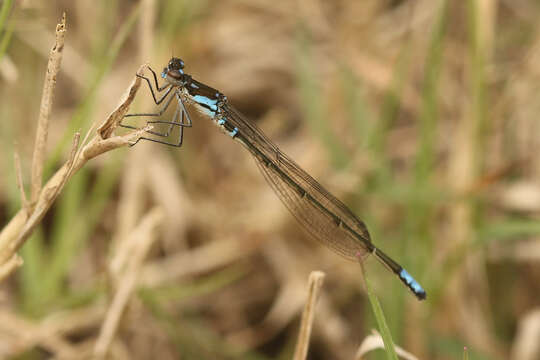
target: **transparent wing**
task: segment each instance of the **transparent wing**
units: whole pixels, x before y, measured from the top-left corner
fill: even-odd
[[[283,203],[305,229],[314,237],[329,248],[349,260],[358,261],[359,256],[371,251],[373,247],[365,224],[359,219],[340,201],[323,188],[320,184],[302,169],[275,145],[252,123],[244,119],[240,113],[227,104],[224,110],[228,121],[233,123],[239,130],[248,149],[254,157],[262,174]]]

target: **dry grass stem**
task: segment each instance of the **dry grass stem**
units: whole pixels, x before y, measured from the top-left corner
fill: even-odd
[[[276,298],[267,314],[262,322],[256,326],[248,328],[240,332],[228,337],[228,340],[236,344],[240,347],[247,348],[254,348],[269,341],[286,328],[296,317],[301,310],[305,300],[302,296],[306,294],[303,290],[303,283],[299,283],[298,279],[293,279],[282,286]]]
[[[468,342],[495,358],[499,352],[497,342],[490,331],[491,325],[488,294],[487,275],[483,265],[482,253],[472,252],[465,257],[464,265],[452,285],[453,296],[455,297],[455,313],[459,314],[462,333]],[[478,89],[482,74],[478,74],[476,63],[489,61],[490,49],[473,43],[471,47],[472,58],[467,66],[471,77],[475,80],[468,91],[470,98],[459,122],[455,133],[453,151],[450,158],[449,179],[456,193],[462,193],[473,187],[480,172],[480,162],[481,136],[478,132],[483,123],[482,110],[479,104],[481,96]],[[454,232],[452,246],[462,246],[469,247],[474,237],[474,226],[475,208],[473,203],[466,200],[455,202],[450,210],[450,225]],[[487,1],[475,3],[474,36],[478,39],[490,39],[492,28],[488,23],[494,21],[488,19],[495,14],[486,6]],[[474,297],[465,297],[461,295],[471,288],[477,289],[479,295]]]
[[[193,220],[193,211],[195,207],[188,192],[185,188],[182,177],[174,170],[176,165],[173,160],[165,154],[159,153],[158,156],[153,156],[152,160],[145,163],[145,180],[151,194],[151,198],[164,210],[166,217],[163,224],[167,227],[167,232],[163,234],[162,244],[168,253],[174,253],[181,250],[185,250],[187,246],[186,241],[186,231]]]
[[[56,41],[50,52],[48,60],[46,76],[44,83],[37,128],[32,164],[31,187],[31,200],[33,204],[37,201],[41,190],[43,171],[45,160],[45,152],[48,134],[49,122],[54,95],[54,91],[56,83],[56,78],[60,68],[63,53],[66,27],[66,15],[64,11],[61,22],[56,26]]]
[[[94,329],[101,324],[105,316],[107,308],[105,302],[101,300],[101,299],[87,306],[81,308],[77,308],[56,312],[45,318],[41,321],[42,326],[48,328],[50,332],[57,333],[63,335],[67,335],[79,333],[90,329]]]
[[[380,349],[384,349],[384,343],[382,338],[380,334],[376,330],[372,330],[373,334],[366,337],[362,342],[356,354],[355,359],[357,360],[361,360],[363,356],[370,352],[374,350]],[[397,355],[402,358],[408,360],[418,360],[417,357],[398,346],[394,345]]]
[[[285,284],[281,286],[279,291],[271,307],[262,322],[254,326],[249,327],[227,337],[227,341],[243,349],[251,349],[261,345],[273,338],[290,324],[301,310],[305,302],[305,293],[304,288],[305,280],[300,282],[297,276],[291,276],[287,279]]]
[[[0,312],[0,358],[4,358],[8,356],[19,356],[33,347],[41,347],[51,352],[52,359],[81,359],[92,353],[92,348],[94,341],[78,342],[76,346],[72,345],[65,346],[66,342],[65,337],[80,334],[94,329],[100,325],[104,318],[106,309],[103,302],[100,301],[86,307],[55,313],[38,322],[25,319],[7,312]]]
[[[19,73],[16,66],[15,65],[10,57],[9,57],[6,53],[0,61],[0,75],[4,81],[5,80],[7,84],[13,84],[17,81],[19,77]]]
[[[517,334],[513,344],[510,358],[520,360],[532,360],[540,358],[540,310],[537,306],[537,308],[525,314],[519,321]]]
[[[0,341],[0,349],[7,349],[0,351],[0,357],[15,356],[30,348],[39,346],[56,355],[57,358],[66,359],[73,359],[78,358],[77,352],[71,344],[60,336],[52,332],[45,326],[37,325],[31,322],[6,311],[0,311],[0,331],[3,335]],[[5,340],[9,346],[1,346]]]
[[[0,266],[0,283],[5,278],[17,268],[21,266],[22,266],[23,262],[22,258],[16,254],[12,254],[14,255]]]
[[[127,112],[136,95],[141,83],[141,79],[137,76],[133,79],[132,84],[131,84],[117,107],[99,127],[98,126],[97,132],[102,139],[106,139],[110,138],[114,131],[122,120],[124,116]],[[143,75],[145,70],[148,66],[147,64],[143,64],[137,71],[137,75]]]
[[[28,211],[30,211],[30,205],[28,202],[24,188],[24,185],[21,165],[20,158],[18,152],[14,152],[14,163],[15,167],[16,177],[17,186],[19,190],[21,199],[22,207]]]
[[[228,336],[227,341],[242,349],[251,349],[261,345],[273,338],[295,319],[305,306],[306,300],[305,276],[308,272],[298,267],[297,259],[291,255],[290,249],[285,241],[278,239],[272,239],[271,241],[264,243],[263,248],[266,260],[271,267],[273,272],[281,285],[279,290],[272,300],[272,305],[262,321],[253,326],[247,327]]]
[[[320,290],[324,280],[325,274],[320,271],[312,271],[309,277],[308,284],[308,298],[303,312],[300,330],[293,358],[295,360],[301,360],[306,359],[308,351],[309,344],[315,313],[315,307],[320,294]]]
[[[152,51],[152,46],[154,42],[155,34],[156,6],[156,0],[142,0],[141,9],[141,19],[139,25],[140,43],[139,52],[142,61],[147,61],[144,57]]]
[[[92,129],[86,134],[83,146],[79,147],[80,136],[78,132],[74,137],[69,157],[65,164],[50,178],[40,191],[31,213],[23,207],[0,232],[0,266],[10,259],[23,244],[43,218],[69,179],[87,162],[93,158],[108,151],[133,144],[140,135],[152,127],[148,126],[122,136],[110,136],[128,110],[140,85],[140,79],[136,76],[126,93],[128,94],[118,106],[98,129],[98,133],[89,140]],[[145,66],[142,66],[137,73],[144,71]],[[1,269],[15,269],[8,266]]]
[[[113,239],[112,247],[116,255],[109,264],[109,274],[114,281],[117,281],[125,267],[131,254],[134,245],[130,238],[131,231],[140,222],[140,218],[144,213],[145,187],[144,164],[150,161],[146,156],[143,148],[139,147],[134,149],[128,155],[125,174],[122,179],[121,184],[120,196],[118,204],[116,227]]]
[[[488,256],[489,260],[495,262],[512,261],[516,262],[533,263],[540,261],[540,238],[533,238],[522,241],[516,245],[510,246],[506,244],[501,244],[495,243],[490,246]]]
[[[131,255],[119,280],[119,285],[101,328],[100,334],[94,348],[94,356],[99,359],[104,358],[107,354],[117,331],[119,323],[123,313],[136,286],[137,281],[143,261],[153,243],[157,237],[156,230],[162,221],[164,215],[161,210],[154,208],[144,217],[139,226],[134,229],[129,237],[129,241],[134,245],[131,252]]]
[[[209,243],[187,252],[182,252],[169,256],[163,260],[156,261],[144,266],[141,276],[141,286],[154,287],[172,282],[177,280],[183,276],[205,272],[228,264],[245,257],[254,252],[258,249],[258,242],[246,242],[244,238],[232,237]]]
[[[139,223],[141,218],[145,212],[144,206],[145,198],[145,178],[144,174],[145,168],[144,164],[150,161],[146,156],[142,148],[138,147],[129,152],[127,159],[126,170],[121,181],[115,230],[111,247],[115,256],[109,263],[108,269],[110,277],[114,285],[118,283],[137,245],[131,239],[132,229],[136,227]]]
[[[468,348],[469,357],[539,359],[540,237],[540,132],[538,92],[540,81],[540,7],[526,1],[449,1],[311,0],[190,2],[186,8],[173,1],[121,1],[103,17],[103,9],[87,1],[51,2],[50,6],[0,7],[0,77],[6,80],[0,110],[0,200],[0,360],[25,357],[134,359],[221,358],[271,358],[296,349],[295,357],[339,360],[382,356],[439,360]],[[322,196],[320,204],[294,201],[306,192],[288,181],[314,184],[309,177],[295,175],[278,186],[255,165],[269,159],[294,172],[296,166],[275,153],[274,143],[364,222],[375,244],[402,266],[428,291],[428,301],[418,302],[405,285],[373,259],[365,263],[370,279],[362,278],[363,267],[339,256],[343,249],[315,242],[312,235],[328,237],[355,235],[338,226],[354,218],[330,197]],[[306,278],[312,269],[327,272],[319,298],[307,304]],[[149,210],[160,208],[159,231],[144,240],[133,233],[147,222]],[[314,224],[309,214],[298,220],[309,227],[306,233],[290,211],[313,210],[329,215],[327,225]],[[185,60],[182,77],[162,70],[172,56]],[[138,139],[140,135],[167,142],[183,140],[181,149]],[[370,320],[375,320],[382,339],[371,331]],[[233,114],[232,106],[245,115],[245,122]],[[227,96],[226,106],[212,89]],[[431,345],[447,341],[445,349]],[[121,146],[121,153],[104,154]],[[320,207],[336,212],[337,219]]]
[[[16,238],[18,234],[27,221],[29,214],[26,209],[23,208],[17,212],[17,213],[0,232],[0,264],[4,264],[9,259],[12,257],[14,252],[11,244],[14,238]]]
[[[51,178],[43,188],[30,216],[13,241],[9,245],[9,250],[15,252],[18,250],[40,222],[54,201],[69,178],[71,167],[73,163],[76,150],[78,146],[80,136],[77,132],[74,137],[70,156],[67,161]]]
[[[317,307],[317,314],[319,319],[325,319],[315,324],[316,325],[315,330],[318,336],[325,339],[326,346],[330,349],[331,353],[336,355],[336,358],[349,358],[354,352],[357,347],[357,339],[350,339],[350,334],[354,331],[348,319],[343,317],[341,313],[335,308],[330,296],[323,294],[319,300]]]

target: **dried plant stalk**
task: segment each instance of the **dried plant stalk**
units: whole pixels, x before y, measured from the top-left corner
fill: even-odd
[[[259,249],[260,244],[256,241],[247,243],[243,239],[236,237],[231,237],[209,243],[192,250],[171,255],[161,260],[156,260],[145,265],[140,277],[140,285],[146,287],[155,287],[175,281],[184,276],[206,272],[228,264],[248,256]]]
[[[108,151],[121,147],[133,144],[142,133],[149,130],[151,125],[122,136],[111,136],[123,117],[127,112],[140,86],[140,78],[135,77],[127,92],[127,95],[99,128],[97,133],[88,141],[83,141],[84,145],[79,148],[79,134],[75,135],[68,161],[51,177],[40,191],[32,209],[22,208],[5,227],[0,233],[0,268],[4,269],[4,264],[13,257],[42,219],[69,179],[89,160]],[[142,65],[136,74],[141,74],[147,65]],[[85,138],[89,138],[92,128]],[[9,274],[3,274],[5,278]]]
[[[106,139],[110,138],[114,131],[121,121],[128,110],[130,106],[133,101],[141,83],[141,79],[137,76],[136,76],[127,91],[120,103],[117,107],[99,127],[98,126],[97,133],[100,135],[101,139]],[[145,70],[148,66],[148,64],[144,64],[137,70],[137,75],[143,75]]]
[[[62,59],[66,28],[66,15],[64,12],[62,19],[56,28],[56,41],[50,52],[48,60],[46,76],[44,83],[37,128],[32,164],[31,187],[31,201],[33,205],[36,202],[40,194],[42,183],[42,177],[45,160],[45,151],[48,134],[49,121],[54,95],[54,91],[56,83],[56,77],[59,71]]]
[[[43,327],[17,316],[7,311],[0,311],[0,321],[3,340],[7,341],[11,341],[10,346],[0,347],[0,354],[1,358],[15,356],[27,349],[38,345],[50,352],[54,354],[61,359],[76,359],[78,354],[74,347],[66,340],[57,334],[52,334]]]
[[[66,340],[59,334],[52,333],[42,324],[36,324],[31,321],[19,317],[8,311],[0,311],[0,331],[2,334],[2,338],[0,342],[0,358],[15,357],[28,349],[38,345],[43,348],[52,353],[59,359],[73,359],[80,358],[78,353],[73,345]],[[5,341],[3,345],[1,341]]]
[[[21,198],[22,205],[24,209],[29,209],[29,205],[24,188],[24,184],[23,179],[19,153],[15,152],[14,155],[14,161],[16,176],[17,186],[19,190]]]
[[[92,305],[56,312],[40,320],[30,319],[15,315],[10,311],[0,309],[0,354],[0,358],[13,358],[21,355],[30,349],[39,347],[50,352],[52,359],[89,359],[91,354],[91,347],[90,340],[81,341],[74,345],[65,338],[71,335],[76,335],[97,327],[101,324],[105,316],[106,307],[103,301],[98,301]]]
[[[306,359],[308,351],[310,337],[312,329],[315,312],[315,308],[325,276],[324,272],[318,271],[314,271],[310,273],[308,284],[308,298],[302,316],[300,331],[293,358],[295,360],[301,360]]]
[[[155,33],[156,9],[156,0],[143,0],[141,3],[141,19],[139,29],[140,39],[139,56],[147,56],[148,52],[151,51],[154,41],[155,37]],[[141,59],[142,61],[146,61],[146,59]]]
[[[510,359],[531,360],[540,358],[540,344],[538,340],[540,337],[540,310],[537,308],[530,311],[523,315],[519,320],[517,333],[512,346]]]
[[[23,261],[21,257],[16,254],[13,255],[13,256],[0,266],[0,282],[12,272],[23,264]]]
[[[4,265],[13,255],[14,251],[11,250],[12,246],[11,244],[13,240],[18,234],[26,222],[29,216],[29,214],[27,210],[23,208],[17,212],[17,213],[0,232],[0,266]]]
[[[376,330],[372,330],[372,334],[367,336],[362,342],[355,356],[355,360],[362,360],[363,356],[374,350],[380,349],[385,350],[384,342],[380,334]],[[398,346],[394,345],[396,352],[400,358],[407,360],[419,360],[416,356],[408,352],[402,348]]]
[[[99,337],[94,348],[94,356],[98,359],[105,358],[113,341],[118,328],[119,323],[131,296],[136,287],[137,281],[143,261],[156,238],[156,229],[163,220],[164,215],[161,210],[154,208],[143,219],[138,226],[133,230],[128,238],[130,242],[133,246],[130,257],[118,282],[119,285],[110,307],[109,308],[105,320],[102,325]],[[120,252],[118,255],[123,256]]]

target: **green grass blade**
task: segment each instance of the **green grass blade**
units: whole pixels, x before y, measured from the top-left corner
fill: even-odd
[[[44,277],[43,282],[48,290],[48,296],[52,299],[65,296],[62,286],[77,254],[88,240],[100,218],[120,175],[121,167],[117,158],[101,169],[97,179],[89,191],[89,174],[86,172],[82,174],[77,174],[66,188],[60,200],[51,238],[53,242],[50,259],[48,263],[48,270]]]
[[[395,351],[394,345],[390,331],[380,304],[376,296],[373,292],[364,268],[363,264],[360,264],[365,282],[368,296],[379,330],[384,343],[387,359],[393,360],[397,360],[397,355]]]
[[[24,265],[18,270],[18,278],[20,286],[20,303],[22,307],[22,311],[27,315],[32,316],[39,316],[43,313],[39,311],[42,307],[43,289],[42,282],[45,268],[44,264],[48,254],[44,246],[44,235],[41,227],[38,227],[21,249],[21,255],[24,260]]]
[[[13,21],[8,21],[9,14],[12,7],[13,0],[6,0],[2,3],[2,7],[0,10],[0,33],[2,33],[0,40],[0,60],[2,59],[10,43],[12,36],[13,31],[14,23]]]
[[[341,169],[348,164],[350,160],[348,152],[335,135],[330,126],[329,111],[325,105],[324,96],[321,88],[318,83],[318,73],[313,68],[313,55],[311,51],[311,41],[309,32],[304,27],[300,25],[297,33],[296,50],[296,58],[297,66],[296,70],[301,103],[306,120],[312,130],[322,142],[330,155],[333,165]]]
[[[12,7],[13,0],[4,0],[2,4],[2,8],[0,10],[0,31],[4,30],[6,27],[6,23],[10,13],[10,11]]]

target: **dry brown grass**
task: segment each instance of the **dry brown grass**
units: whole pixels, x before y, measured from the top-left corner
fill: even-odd
[[[172,54],[183,58],[190,75],[223,91],[237,108],[259,124],[278,145],[367,222],[375,243],[399,261],[427,288],[428,301],[417,302],[390,273],[368,259],[366,268],[396,344],[419,359],[460,359],[465,345],[471,358],[538,359],[539,240],[540,182],[538,100],[540,37],[537,4],[525,1],[447,1],[418,0],[410,1],[351,0],[253,1],[121,1],[115,2],[17,2],[0,36],[14,31],[0,66],[0,266],[0,358],[228,359],[293,357],[301,325],[308,274],[317,269],[326,273],[309,336],[301,338],[310,359],[374,358],[372,352],[382,345],[370,330],[376,326],[362,286],[361,269],[320,247],[304,234],[259,175],[250,156],[198,115],[180,150],[147,143],[126,147],[138,134],[125,134],[114,127],[126,111],[154,111],[145,83],[130,82],[143,62],[159,71]],[[53,30],[63,11],[67,12],[67,24],[57,36]],[[51,53],[57,61],[47,66],[50,48],[57,41],[65,42]],[[108,119],[97,134],[90,124],[101,124]]]

